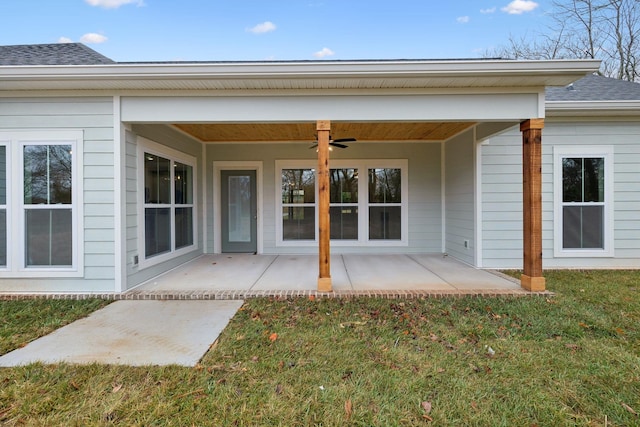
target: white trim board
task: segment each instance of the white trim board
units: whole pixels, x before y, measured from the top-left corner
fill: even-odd
[[[474,127],[474,164],[475,168],[474,179],[474,212],[475,210],[474,221],[475,234],[474,238],[475,242],[473,250],[475,267],[479,268],[483,268],[483,208],[482,204],[483,200],[482,191],[482,149],[483,141],[477,141],[476,129]]]
[[[127,285],[127,275],[126,268],[127,264],[126,253],[126,187],[124,183],[126,182],[126,142],[125,129],[120,120],[120,96],[113,97],[114,161],[114,270],[114,292],[125,292]]]

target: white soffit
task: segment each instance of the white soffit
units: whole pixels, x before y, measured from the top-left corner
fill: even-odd
[[[316,90],[434,88],[497,88],[563,86],[599,69],[600,62],[596,60],[561,60],[539,61],[487,60],[408,61],[332,61],[183,63],[125,63],[85,66],[0,66],[0,90],[237,90]]]

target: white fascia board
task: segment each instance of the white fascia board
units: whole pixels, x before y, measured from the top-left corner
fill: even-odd
[[[185,63],[157,63],[149,64],[127,63],[81,66],[0,66],[0,81],[46,81],[55,82],[64,81],[85,82],[89,87],[91,82],[102,81],[132,81],[202,79],[256,79],[261,81],[274,79],[329,78],[372,78],[445,77],[450,79],[475,77],[519,77],[532,78],[532,85],[562,85],[570,83],[598,69],[600,62],[595,60],[516,61],[511,60],[450,60],[446,61],[397,61],[257,62]]]
[[[9,76],[67,76],[71,77],[108,76],[119,76],[156,77],[198,75],[236,78],[240,77],[325,76],[329,75],[346,76],[379,75],[383,74],[398,75],[414,74],[419,75],[462,75],[487,73],[492,74],[580,74],[597,71],[600,61],[594,60],[560,60],[538,61],[502,60],[445,60],[439,61],[372,61],[272,62],[168,63],[122,63],[97,65],[19,66],[2,66],[0,75]]]
[[[546,114],[551,117],[568,116],[631,116],[640,115],[640,100],[634,100],[626,101],[546,101]]]

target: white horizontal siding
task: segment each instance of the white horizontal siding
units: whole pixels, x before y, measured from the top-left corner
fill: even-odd
[[[542,183],[543,195],[543,267],[548,268],[609,268],[640,267],[640,214],[640,174],[640,124],[635,121],[590,121],[574,122],[555,119],[547,121],[543,133]],[[614,151],[614,243],[615,258],[553,258],[554,237],[553,174],[553,146],[584,146],[597,145],[613,145]],[[522,268],[522,193],[522,167],[521,154],[522,136],[516,128],[508,132],[490,139],[489,144],[482,146],[483,249],[483,265],[490,268]]]
[[[451,255],[469,264],[475,264],[474,252],[475,248],[475,201],[474,172],[475,168],[474,159],[474,145],[473,132],[469,131],[449,141],[444,144],[445,156],[445,198],[446,202],[445,213],[446,230],[445,235],[446,252]],[[463,247],[465,240],[469,242],[468,248]]]
[[[110,97],[85,97],[54,98],[0,98],[0,129],[22,130],[77,129],[83,131],[83,166],[84,232],[84,278],[52,279],[13,279],[0,281],[0,289],[6,290],[57,291],[73,292],[88,291],[97,292],[114,290],[115,245],[114,241],[113,132],[113,103]]]

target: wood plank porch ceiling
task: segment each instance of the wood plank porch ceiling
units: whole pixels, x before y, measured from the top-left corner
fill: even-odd
[[[316,123],[181,123],[174,126],[200,141],[207,143],[242,142],[275,142],[316,141]],[[332,122],[331,131],[331,139],[348,138],[355,137],[359,142],[374,141],[444,141],[476,124],[471,122]]]

